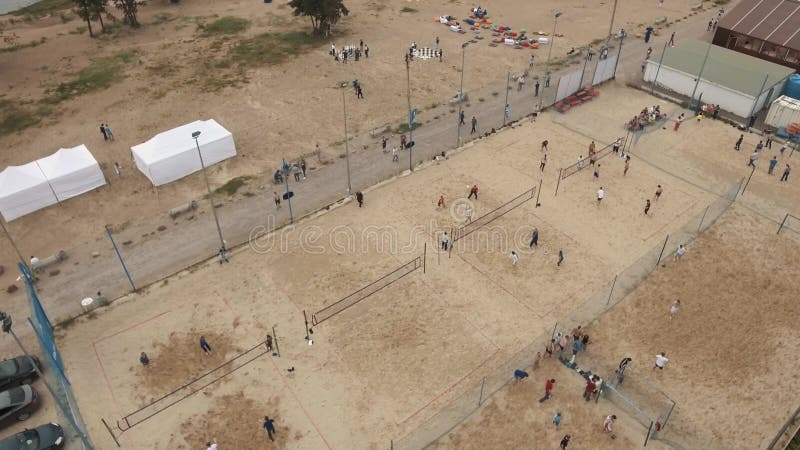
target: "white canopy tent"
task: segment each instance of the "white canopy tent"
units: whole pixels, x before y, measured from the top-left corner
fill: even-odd
[[[9,166],[0,173],[0,212],[6,221],[10,221],[35,211],[89,191],[107,183],[97,162],[85,146],[81,145],[70,149],[61,149],[54,154],[22,166]]]
[[[191,136],[196,130],[201,132],[198,140],[204,164],[208,166],[232,157],[236,155],[235,143],[231,133],[214,120],[196,121],[158,134],[146,142],[131,148],[135,163],[138,168],[156,187],[182,178],[202,169],[195,141]]]
[[[73,148],[63,148],[51,155],[36,161],[44,175],[50,184],[52,190],[59,202],[79,195],[107,184],[99,165],[84,144]]]

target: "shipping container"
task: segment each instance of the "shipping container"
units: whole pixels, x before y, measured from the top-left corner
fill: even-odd
[[[765,124],[769,125],[776,128],[781,128],[786,127],[791,123],[800,123],[800,101],[784,95],[775,100],[770,107],[765,120]]]

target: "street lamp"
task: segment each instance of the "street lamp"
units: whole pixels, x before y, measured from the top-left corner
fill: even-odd
[[[408,113],[409,135],[409,140],[407,144],[409,152],[409,170],[413,172],[413,149],[414,145],[413,136],[413,125],[415,114],[412,112],[410,96],[410,58],[406,59],[407,77],[407,95]]]
[[[461,45],[462,51],[462,61],[460,83],[460,87],[458,92],[459,108],[458,123],[457,142],[457,146],[460,146],[461,140],[461,117],[463,105],[463,82],[464,78],[465,56],[465,50],[469,43],[470,42],[466,42]]]
[[[554,44],[556,30],[557,20],[562,14],[560,11],[556,11],[554,15],[554,24],[553,31],[549,45],[548,54],[546,62],[545,71],[545,76],[547,76],[549,69],[550,58]],[[542,95],[539,100],[539,105],[538,109],[541,110],[542,103],[544,95]]]
[[[194,131],[191,136],[195,140],[203,175],[207,189],[213,215],[216,225],[220,241],[220,250],[226,250],[226,246],[223,237],[216,210],[213,199],[212,193],[206,172],[206,168],[204,163],[199,145],[199,137],[202,133],[199,131]]]
[[[345,96],[345,91],[348,83],[344,83],[341,85],[342,95],[343,112],[344,122],[345,148],[346,154],[347,181],[347,189],[348,195],[352,193],[351,182],[350,159],[349,156],[349,142],[347,130],[347,116]]]

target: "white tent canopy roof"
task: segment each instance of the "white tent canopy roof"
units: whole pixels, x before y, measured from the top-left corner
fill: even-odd
[[[9,166],[0,173],[0,212],[6,221],[9,221],[104,185],[106,181],[98,164],[84,144],[70,149],[61,149],[54,154],[22,166]]]
[[[203,159],[203,163],[208,166],[232,157],[236,155],[235,144],[231,133],[214,120],[210,119],[196,121],[158,134],[144,143],[131,147],[135,163],[141,172],[157,186],[177,180],[201,169],[200,159],[197,154],[197,147],[192,135],[196,130],[201,132],[198,141]]]

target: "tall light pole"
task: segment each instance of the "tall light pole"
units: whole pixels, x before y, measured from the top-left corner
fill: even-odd
[[[713,44],[709,42],[699,73],[690,98],[690,107],[693,100],[694,102],[694,96],[696,92],[700,82],[706,63],[710,53],[711,48]]]
[[[612,37],[614,20],[617,7],[618,0],[614,0],[614,2],[611,19],[609,26],[609,28],[607,40],[605,45],[606,49],[609,45],[610,41]]]
[[[207,177],[206,169],[199,145],[199,137],[202,133],[199,131],[192,132],[192,138],[195,140],[203,176],[207,189],[213,215],[219,236],[220,244],[220,249],[226,249],[225,242],[222,233],[217,214],[209,181]]]
[[[406,59],[407,77],[407,93],[408,113],[409,135],[409,140],[407,144],[409,152],[409,170],[413,172],[413,148],[414,144],[413,137],[413,119],[410,97],[410,58]]]
[[[552,49],[554,45],[555,36],[557,23],[557,19],[563,14],[559,11],[556,11],[554,15],[554,24],[553,31],[549,45],[547,58],[545,68],[546,77],[549,70],[549,66]],[[544,95],[542,92],[542,96],[540,96],[538,109],[540,112],[542,104]]]
[[[460,118],[463,110],[463,82],[464,78],[465,58],[465,50],[469,42],[466,42],[461,45],[462,49],[462,61],[460,83],[460,87],[458,92],[459,98],[459,113],[458,117],[457,140],[457,147],[460,146],[461,140],[460,141],[461,131],[461,122]]]
[[[653,79],[651,87],[651,96],[654,92],[654,90],[656,85],[657,77],[658,77],[663,60],[669,42],[668,40],[665,44],[660,57],[656,73],[654,78]]]
[[[352,191],[351,182],[351,175],[349,153],[349,142],[347,130],[347,116],[345,96],[345,89],[347,86],[345,83],[342,87],[342,100],[343,110],[344,126],[345,144],[346,158],[347,180],[347,191],[349,195]]]

